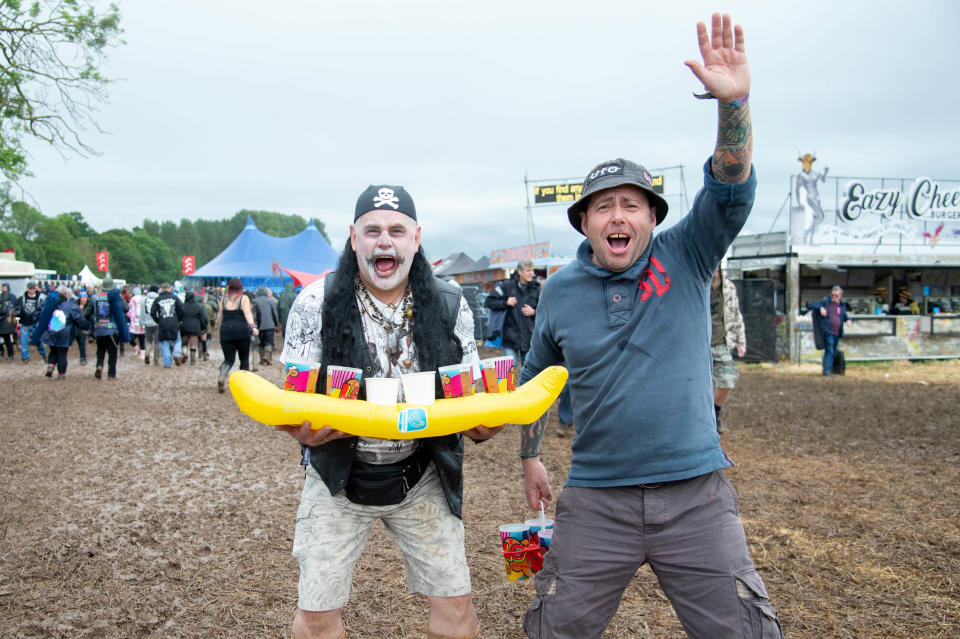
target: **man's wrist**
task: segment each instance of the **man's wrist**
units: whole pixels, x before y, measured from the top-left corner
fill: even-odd
[[[733,108],[741,108],[747,104],[749,98],[749,94],[745,95],[728,102],[718,100],[718,106],[722,107]]]
[[[748,103],[749,93],[743,96],[730,101],[722,101],[711,93],[708,91],[701,94],[693,94],[696,99],[714,99],[718,100],[718,104],[721,106],[733,108],[739,108]]]

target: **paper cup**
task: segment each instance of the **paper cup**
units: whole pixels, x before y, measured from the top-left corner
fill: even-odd
[[[501,545],[501,551],[504,559],[508,581],[515,581],[527,579],[532,575],[529,556],[529,551],[531,544],[531,539],[529,529],[525,524],[508,524],[499,526]]]
[[[290,390],[298,392],[307,392],[312,393],[316,392],[316,383],[319,375],[320,365],[302,362],[291,361],[284,363],[284,390]]]
[[[541,524],[541,520],[538,516],[537,518],[529,519],[523,523],[529,528],[531,534],[536,534],[540,532],[542,527]],[[545,518],[546,526],[542,528],[552,529],[554,524],[553,520],[549,518]]]
[[[445,398],[451,398],[468,396],[472,395],[474,390],[473,381],[472,366],[468,364],[461,364],[442,367],[438,370],[440,376]]]
[[[538,539],[540,547],[540,554],[543,555],[549,550],[550,544],[554,530],[553,528],[539,530]]]
[[[485,393],[509,392],[516,389],[516,380],[519,374],[513,358],[509,356],[486,359],[480,361]]]
[[[366,378],[364,381],[366,389],[366,400],[371,403],[383,405],[393,405],[397,404],[398,393],[399,389],[399,380],[395,378]]]
[[[402,375],[400,379],[403,390],[404,398],[405,403],[416,405],[430,405],[434,403],[435,399],[435,371],[427,371],[425,372],[413,373]]]
[[[331,365],[327,367],[326,388],[326,394],[331,397],[354,400],[359,398],[359,390],[362,379],[362,370],[354,368]]]

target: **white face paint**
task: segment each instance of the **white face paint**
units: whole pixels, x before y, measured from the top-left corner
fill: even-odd
[[[356,253],[360,278],[374,296],[384,302],[391,303],[401,296],[406,286],[413,257],[419,248],[420,228],[413,219],[402,213],[386,210],[371,210],[360,216],[350,228],[351,246]]]

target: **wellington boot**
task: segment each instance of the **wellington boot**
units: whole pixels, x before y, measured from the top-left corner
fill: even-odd
[[[225,393],[227,379],[230,371],[230,367],[225,362],[220,365],[217,387],[219,393]]]
[[[269,363],[265,354],[265,349],[260,347],[259,352],[259,364],[262,365],[269,365]]]
[[[190,363],[191,365],[195,365],[196,361],[196,357],[197,353],[196,349],[191,349],[190,352]]]

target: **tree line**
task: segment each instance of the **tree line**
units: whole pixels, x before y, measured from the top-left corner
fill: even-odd
[[[99,233],[88,224],[81,213],[74,211],[48,217],[27,202],[17,201],[9,204],[4,212],[0,212],[0,250],[14,249],[17,259],[32,262],[36,268],[51,270],[63,274],[77,274],[86,264],[96,274],[96,252],[108,251],[111,276],[133,282],[151,282],[172,281],[183,278],[181,256],[194,255],[197,269],[215,257],[227,247],[243,229],[249,215],[263,233],[278,237],[290,237],[305,229],[308,221],[298,215],[256,210],[240,210],[230,218],[218,220],[195,220],[182,219],[178,222],[144,220],[143,224],[130,230],[118,228]],[[322,222],[315,221],[318,231],[329,241]]]

